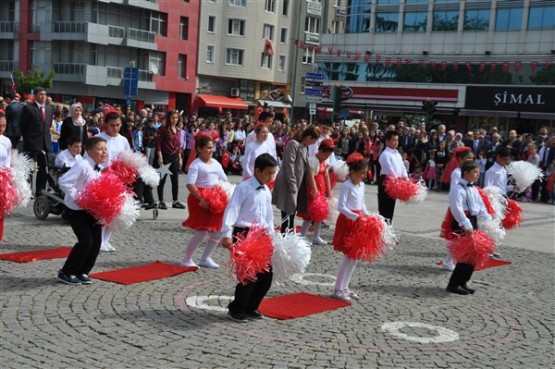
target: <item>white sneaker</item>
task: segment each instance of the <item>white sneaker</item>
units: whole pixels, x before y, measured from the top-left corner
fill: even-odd
[[[200,261],[198,265],[201,267],[215,269],[219,268],[220,266],[209,257],[209,258]]]
[[[351,297],[343,291],[341,290],[337,290],[336,292],[335,290],[331,297],[339,300],[346,301],[351,301]]]
[[[320,246],[327,245],[327,241],[326,241],[319,237],[316,237],[312,239],[312,244],[315,245]]]
[[[456,264],[454,263],[452,259],[449,258],[449,261],[448,259],[444,259],[442,265],[443,269],[447,270],[452,272],[455,268]]]
[[[100,251],[105,252],[113,252],[117,250],[109,243],[105,243],[101,245]]]
[[[186,267],[198,267],[198,265],[191,259],[187,259],[189,260],[183,260],[180,264],[181,266]]]
[[[357,300],[359,300],[359,297],[357,293],[349,289],[344,289],[346,290],[343,290],[344,295],[348,296],[352,299]]]

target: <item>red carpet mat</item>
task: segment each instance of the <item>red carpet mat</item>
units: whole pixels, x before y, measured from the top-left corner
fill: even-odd
[[[274,297],[263,300],[259,308],[262,314],[266,316],[281,320],[293,319],[340,308],[350,306],[349,302],[342,301],[329,297],[325,297],[301,292]]]
[[[163,263],[159,261],[152,262],[154,263],[144,265],[97,273],[90,275],[93,278],[116,283],[127,285],[149,281],[166,278],[192,271],[196,271],[199,267],[184,267],[177,265]]]
[[[72,248],[73,247],[58,247],[56,248],[42,249],[29,251],[0,254],[0,260],[3,260],[20,263],[27,263],[42,260],[61,258],[67,258]]]
[[[495,259],[488,259],[485,263],[481,265],[474,268],[474,271],[478,271],[489,268],[501,266],[508,265],[512,264],[512,262],[507,260]],[[443,261],[439,260],[435,262],[438,265],[442,265]]]

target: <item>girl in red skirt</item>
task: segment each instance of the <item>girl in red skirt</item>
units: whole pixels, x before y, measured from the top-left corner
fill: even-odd
[[[210,206],[209,201],[214,198],[217,185],[219,181],[227,181],[226,175],[220,163],[212,158],[214,144],[212,138],[207,135],[199,134],[195,139],[195,148],[198,156],[189,166],[186,183],[189,194],[187,201],[189,212],[189,216],[182,225],[196,231],[188,244],[181,265],[187,267],[193,267],[197,266],[192,257],[198,247],[208,234],[208,240],[198,266],[209,268],[219,268],[218,264],[211,259],[211,255],[220,241],[220,233],[225,205],[216,209]]]
[[[318,151],[314,157],[309,157],[309,176],[308,207],[308,213],[297,213],[298,216],[304,219],[301,232],[301,236],[305,237],[310,225],[313,224],[314,232],[312,242],[315,245],[326,245],[327,241],[323,240],[320,236],[322,221],[328,216],[317,209],[314,210],[314,202],[317,201],[317,196],[326,198],[331,197],[331,188],[327,160],[334,151],[335,147],[333,140],[330,137],[322,141],[318,147]],[[327,199],[325,201],[327,206]]]
[[[346,161],[349,168],[349,178],[342,184],[338,201],[338,209],[340,213],[337,220],[333,241],[334,249],[345,254],[346,250],[345,237],[352,232],[355,226],[355,222],[359,216],[369,214],[365,204],[364,191],[364,180],[367,176],[368,166],[367,160],[359,153],[354,153],[348,156]],[[332,297],[345,301],[358,300],[358,295],[349,289],[349,284],[355,269],[357,261],[345,255],[338,269],[334,291]]]

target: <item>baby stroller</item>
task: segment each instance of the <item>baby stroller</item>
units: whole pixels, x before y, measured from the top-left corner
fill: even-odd
[[[61,215],[63,221],[67,223],[67,209],[64,204],[64,194],[58,186],[58,180],[63,174],[69,170],[69,168],[56,168],[54,165],[55,155],[51,155],[48,160],[47,173],[47,185],[46,189],[41,191],[41,195],[36,198],[34,202],[33,209],[35,217],[40,220],[43,220],[47,218],[49,214]]]

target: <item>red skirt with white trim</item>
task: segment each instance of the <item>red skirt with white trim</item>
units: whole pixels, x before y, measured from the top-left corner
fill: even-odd
[[[182,224],[182,226],[190,228],[199,231],[220,232],[222,227],[224,213],[223,212],[216,214],[211,211],[200,206],[200,201],[196,197],[189,193],[187,200],[187,204],[189,212],[189,216]],[[202,193],[204,196],[205,189],[203,189]]]
[[[346,250],[345,245],[345,238],[353,232],[355,225],[355,221],[350,219],[346,216],[344,214],[340,213],[337,219],[335,230],[332,243],[335,251],[345,253]],[[352,211],[358,215],[362,214],[361,211]]]

